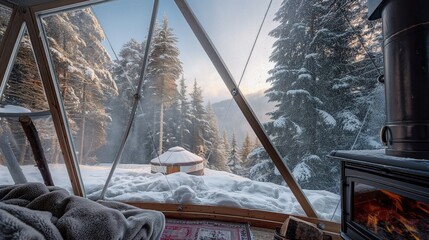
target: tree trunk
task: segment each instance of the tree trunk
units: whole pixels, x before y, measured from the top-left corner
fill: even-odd
[[[32,149],[34,158],[37,166],[41,174],[43,179],[46,186],[54,186],[54,185],[47,161],[43,150],[39,135],[30,117],[20,117],[19,120],[22,126],[24,132]]]
[[[85,116],[86,112],[86,83],[83,83],[82,94],[82,105],[83,103],[82,110],[81,115],[82,115],[81,134],[80,144],[79,153],[79,159],[80,164],[83,164],[85,162],[83,161],[84,155],[84,149],[85,131],[85,124],[86,120]]]
[[[178,142],[179,146],[184,147],[183,140],[184,130],[183,130],[185,123],[184,125],[183,118],[181,118],[179,128],[179,140]],[[181,116],[183,116],[182,113]]]
[[[91,139],[87,149],[89,150],[85,151],[84,158],[85,160],[86,158],[86,163],[92,165],[97,163],[92,161],[90,163],[89,158],[89,156],[91,152],[92,151],[89,151],[93,149],[94,141],[94,137],[91,137]],[[95,132],[94,128],[90,128],[91,130],[89,136],[94,136]]]
[[[159,155],[161,155],[163,151],[163,126],[164,110],[164,104],[161,100],[160,113],[160,119],[159,136],[159,147],[158,152],[159,150]]]

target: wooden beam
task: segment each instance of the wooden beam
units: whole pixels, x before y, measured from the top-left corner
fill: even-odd
[[[324,231],[335,233],[340,233],[340,225],[339,223],[313,218],[302,216],[298,216],[280,213],[269,212],[265,211],[248,209],[242,209],[227,207],[216,206],[194,205],[169,204],[163,203],[151,203],[129,202],[125,202],[139,208],[157,210],[163,212],[168,217],[174,218],[197,219],[209,219],[234,222],[249,222],[252,226],[273,229],[280,227],[289,216],[293,216],[308,222],[316,224],[320,224],[324,226]]]
[[[71,9],[83,7],[94,4],[102,2],[107,2],[112,0],[57,0],[55,1],[49,2],[32,6],[31,7],[32,12],[39,14],[46,14],[61,11],[71,10]]]
[[[12,9],[14,6],[13,4],[8,1],[4,0],[0,0],[0,5],[3,5],[4,6]]]
[[[41,33],[35,13],[29,8],[25,8],[23,12],[25,21],[26,22],[33,49],[40,74],[50,110],[52,118],[58,138],[72,186],[75,195],[86,197],[85,194],[79,169],[76,159],[76,155],[73,148],[70,130],[66,119],[66,115],[62,101],[58,85],[53,68],[50,64],[50,59],[48,56],[48,48],[47,43],[42,41]]]
[[[3,36],[0,46],[0,98],[6,86],[7,81],[15,60],[23,33],[23,26],[24,22],[23,15],[20,13],[21,9],[19,8],[13,8],[11,16],[7,28]]]
[[[203,28],[190,8],[185,0],[175,0],[175,2],[181,12],[205,51],[220,75],[246,119],[277,168],[306,214],[310,217],[317,218],[317,215],[311,204],[294,178],[291,172],[284,163],[280,154],[273,145],[256,116],[256,115],[252,110],[234,80],[232,75],[228,69]]]
[[[38,13],[42,12],[44,13],[48,13],[68,10],[98,3],[103,2],[112,1],[110,0],[51,0],[41,1],[29,2],[25,2],[25,5],[17,5],[5,0],[0,0],[0,5],[10,8],[28,7],[32,9],[33,12]]]

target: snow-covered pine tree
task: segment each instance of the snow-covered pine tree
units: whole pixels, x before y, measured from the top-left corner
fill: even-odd
[[[382,146],[378,141],[379,130],[385,120],[384,99],[384,87],[376,82],[377,77],[383,73],[382,39],[381,28],[381,21],[368,21],[366,1],[362,0],[345,2],[341,7],[340,16],[341,20],[346,22],[351,33],[350,40],[348,44],[349,62],[345,67],[349,72],[335,78],[331,87],[334,101],[341,102],[340,106],[330,105],[341,110],[336,113],[336,117],[338,124],[334,131],[335,141],[332,145],[336,149],[371,149]],[[333,162],[327,162],[331,164],[325,164],[321,166],[331,176],[339,176],[339,166]],[[324,185],[325,189],[335,191],[339,191],[339,179],[338,178],[329,180],[329,184],[326,184],[321,177],[321,189]],[[330,183],[336,183],[336,186]]]
[[[252,143],[252,149],[259,147],[263,146],[262,145],[258,137],[256,136],[254,136]]]
[[[240,147],[239,156],[242,163],[245,163],[248,156],[252,150],[253,148],[250,138],[248,133],[247,133],[244,140],[241,149]]]
[[[178,127],[179,131],[178,136],[178,145],[187,149],[190,149],[190,133],[191,133],[190,129],[192,126],[192,122],[190,108],[190,104],[187,98],[187,87],[185,83],[185,79],[182,75],[182,77],[179,84],[180,87],[178,99],[180,106],[180,112],[178,116],[179,123]]]
[[[233,132],[231,140],[230,148],[228,150],[227,164],[232,172],[236,174],[242,175],[242,162],[239,155],[239,151],[236,138],[235,133]]]
[[[366,20],[367,16],[366,2],[360,0],[343,3],[342,8],[338,17],[347,24],[348,30],[352,33],[347,47],[348,56],[348,64],[344,64],[345,69],[349,71],[338,75],[333,80],[331,86],[331,97],[341,104],[331,105],[332,109],[336,107],[340,109],[335,116],[338,121],[337,132],[335,132],[337,149],[345,149],[356,148],[356,146],[352,146],[357,135],[364,122],[363,121],[368,108],[372,103],[374,99],[372,93],[377,84],[376,80],[380,72],[380,68],[376,65],[382,66],[381,59],[381,55],[372,51],[370,46],[374,44],[374,30],[370,25],[374,24]]]
[[[363,94],[363,89],[372,87],[360,79],[352,73],[355,67],[353,63],[356,57],[356,45],[352,44],[357,38],[343,14],[350,16],[353,12],[348,8],[344,7],[342,1],[328,0],[288,0],[283,2],[275,18],[280,24],[269,34],[277,39],[270,60],[274,62],[276,66],[269,72],[271,76],[266,81],[272,85],[266,92],[270,101],[277,103],[275,110],[270,113],[272,121],[265,125],[268,132],[291,170],[296,174],[296,179],[306,179],[300,182],[304,188],[329,189],[336,181],[330,178],[330,171],[336,166],[324,158],[326,154],[333,149],[343,149],[349,147],[357,130],[353,129],[350,133],[345,133],[342,128],[344,111],[350,108],[356,95]],[[356,119],[358,127],[363,116],[354,111],[349,111],[349,119]],[[349,88],[357,85],[362,88]],[[298,175],[305,172],[306,177]]]
[[[25,34],[21,42],[16,59],[9,77],[2,101],[2,104],[8,104],[20,106],[36,111],[46,110],[49,109],[44,93],[44,91],[41,80],[33,53],[31,43],[28,35]]]
[[[382,24],[381,19],[374,21],[368,21],[367,18],[368,9],[364,0],[352,1],[350,6],[354,13],[350,16],[342,16],[347,19],[353,27],[359,36],[359,43],[356,56],[354,73],[359,76],[360,81],[367,82],[372,82],[375,86],[377,77],[383,74],[383,59],[382,44],[383,40],[382,33]],[[362,122],[363,126],[355,144],[352,149],[371,149],[383,147],[379,140],[379,134],[380,128],[384,123],[386,118],[385,111],[385,105],[384,86],[379,83],[375,88],[372,86],[364,88],[360,95],[355,97],[353,107],[354,111],[368,112],[367,118]],[[350,124],[345,124],[344,128],[353,127],[353,119]],[[352,88],[362,89],[361,84],[352,86]]]
[[[71,12],[53,15],[44,19],[50,47],[61,89],[70,121],[75,124],[74,133],[79,154],[79,159],[81,163],[87,163],[90,158],[94,157],[98,148],[105,144],[106,138],[106,125],[112,120],[104,107],[107,100],[111,96],[117,95],[117,88],[107,67],[111,62],[110,57],[101,42],[105,38],[104,33],[96,18],[90,9],[84,9]],[[78,106],[73,105],[77,102]]]
[[[173,103],[177,100],[178,91],[176,82],[180,77],[183,71],[181,62],[179,59],[179,50],[176,45],[177,39],[174,34],[168,23],[168,19],[164,16],[162,23],[155,32],[151,47],[152,49],[149,58],[143,95],[146,106],[153,105],[154,121],[154,134],[157,138],[157,147],[160,154],[163,150],[164,134],[164,126],[165,122],[164,117],[164,113],[165,109],[171,107]]]
[[[204,157],[205,157],[208,152],[208,147],[212,144],[208,138],[207,133],[211,132],[210,126],[207,120],[207,111],[203,104],[204,104],[203,94],[200,85],[199,87],[195,78],[192,92],[190,94],[190,109],[192,126],[190,129],[190,150]]]
[[[265,151],[263,147],[262,148],[259,139],[255,136],[253,140],[253,142],[250,138],[249,134],[247,133],[242,145],[242,146],[239,152],[239,156],[242,163],[241,164],[241,171],[240,171],[242,176],[250,177],[250,173],[252,168],[256,165],[260,163],[261,158],[261,154],[255,154],[255,152]],[[266,166],[263,168],[273,168],[274,164],[271,163],[270,167]],[[267,155],[263,158],[266,160],[270,160],[269,159],[268,155],[265,153],[263,153]],[[260,177],[255,177],[255,175],[253,175],[255,179]],[[255,171],[254,174],[256,173]]]
[[[280,9],[276,14],[275,20],[280,22],[279,26],[270,32],[270,35],[278,39],[274,44],[274,51],[269,59],[275,63],[275,67],[269,72],[271,76],[267,80],[272,86],[266,91],[269,101],[278,103],[275,110],[269,114],[273,120],[266,125],[268,133],[274,138],[274,142],[278,148],[283,157],[288,160],[286,163],[290,169],[294,169],[300,162],[303,156],[311,152],[315,153],[318,149],[318,143],[316,137],[316,127],[318,110],[325,112],[327,117],[331,116],[327,112],[320,109],[323,104],[315,95],[316,83],[315,69],[308,69],[318,65],[317,59],[319,60],[317,53],[313,53],[310,45],[317,31],[315,22],[321,17],[320,13],[314,7],[315,1],[289,0],[291,1],[283,1]],[[332,120],[330,124],[336,124]]]
[[[227,156],[228,159],[228,155],[230,147],[230,146],[226,130],[224,130],[222,135],[222,139],[224,146]]]
[[[161,24],[157,23],[155,29],[146,74],[143,85],[142,96],[135,121],[129,138],[132,143],[127,145],[125,153],[127,156],[122,158],[127,162],[145,163],[154,157],[159,153],[160,145],[164,150],[177,145],[182,145],[181,128],[181,118],[176,117],[182,114],[181,107],[185,107],[185,111],[188,115],[188,123],[189,121],[189,104],[186,99],[186,86],[183,86],[184,95],[180,95],[177,88],[176,81],[182,70],[181,62],[178,57],[179,51],[176,46],[177,40],[168,24],[167,18],[164,18]],[[133,100],[135,91],[140,74],[146,45],[146,40],[140,43],[132,39],[124,45],[119,55],[120,59],[116,61],[112,68],[118,82],[118,88],[123,89],[120,94],[125,93],[117,100],[121,102],[117,105],[124,108],[130,107]],[[163,118],[163,124],[160,124],[160,118]],[[127,117],[121,121],[129,121]]]
[[[210,102],[207,105],[207,120],[209,124],[210,130],[209,132],[206,132],[207,138],[211,144],[208,148],[208,152],[206,158],[208,160],[208,164],[209,168],[218,170],[223,171],[230,171],[227,160],[227,151],[224,144],[223,138],[220,136],[216,119],[216,117]]]
[[[119,53],[119,59],[116,59],[112,68],[112,72],[114,73],[116,77],[121,77],[121,80],[117,80],[119,81],[118,87],[123,85],[122,89],[131,90],[131,85],[137,86],[141,71],[142,64],[143,62],[144,52],[146,45],[146,40],[140,43],[135,39],[131,39],[123,45]]]
[[[168,149],[172,147],[179,146],[180,146],[179,141],[180,129],[179,127],[181,123],[180,118],[177,117],[180,116],[181,110],[180,112],[180,107],[179,94],[176,94],[172,96],[175,98],[169,107],[164,109],[164,137],[163,145],[164,149]]]
[[[112,121],[109,125],[108,138],[107,136],[108,142],[103,152],[108,156],[112,156],[116,155],[118,139],[122,138],[129,120],[130,114],[140,75],[144,54],[144,49],[146,46],[146,40],[141,43],[134,39],[131,39],[123,45],[118,55],[118,59],[115,60],[110,67],[114,79],[117,85],[119,96],[110,99],[107,105],[112,113]],[[143,142],[142,132],[137,131],[143,128],[141,125],[145,121],[138,115],[129,137],[128,141],[134,144],[127,144],[123,153],[121,163],[136,163],[141,162],[141,156],[145,156],[144,152],[142,147],[135,143]],[[141,114],[139,107],[137,114]]]
[[[351,1],[347,7],[351,9],[352,14],[349,16],[343,14],[343,18],[347,20],[355,32],[357,39],[357,52],[353,63],[355,67],[354,71],[358,73],[360,77],[371,78],[376,78],[383,73],[383,57],[382,46],[383,42],[382,29],[382,23],[381,19],[374,21],[368,21],[368,9],[365,0],[354,0],[356,1]]]
[[[50,51],[52,56],[57,77],[74,138],[81,162],[86,164],[88,159],[94,159],[96,152],[106,141],[106,125],[112,120],[103,105],[110,96],[117,94],[117,88],[107,68],[110,59],[101,42],[104,38],[104,34],[97,20],[89,8],[75,11],[53,15],[45,18],[43,22],[47,33]],[[16,77],[9,86],[19,83],[23,79],[18,75],[25,72],[25,85],[34,97],[23,96],[18,105],[25,106],[38,106],[35,110],[46,109],[47,105],[40,81],[35,80],[39,77],[29,41],[25,36],[17,60],[17,68],[12,71],[12,78]],[[57,154],[51,154],[51,158],[55,162],[59,155],[59,151],[53,150]],[[25,87],[17,92],[25,91]],[[58,145],[53,144],[52,149]],[[29,77],[34,80],[29,82]],[[35,84],[31,86],[30,82]]]
[[[243,176],[245,176],[253,180],[264,182],[269,182],[279,184],[284,184],[284,180],[280,173],[277,169],[272,161],[263,147],[255,147],[250,153],[247,158],[247,161],[244,166]]]

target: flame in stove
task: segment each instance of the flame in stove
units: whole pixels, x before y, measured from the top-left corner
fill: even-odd
[[[362,225],[382,239],[413,239],[418,240],[425,239],[429,239],[429,204],[424,203],[383,190],[375,190],[377,191],[363,193],[362,195],[356,194],[355,195],[354,221]]]
[[[417,202],[416,206],[417,206],[418,209],[424,212],[429,215],[429,205],[427,204],[425,204],[421,202]]]
[[[367,222],[367,226],[368,226],[375,230],[373,231],[377,233],[378,231],[378,217],[374,215],[369,215],[368,218]]]
[[[379,190],[386,195],[392,200],[393,204],[399,211],[403,211],[402,204],[402,197],[399,195],[397,195],[385,190]]]
[[[397,216],[399,217],[399,221],[405,228],[407,233],[408,232],[413,238],[414,239],[421,239],[418,237],[418,233],[419,233],[415,227],[414,227],[410,221],[406,219],[402,216]],[[402,234],[404,232],[400,230],[398,232]],[[395,233],[393,230],[391,233]],[[392,224],[387,224],[390,225]]]

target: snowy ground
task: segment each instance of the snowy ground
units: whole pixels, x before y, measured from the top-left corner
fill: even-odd
[[[166,176],[159,174],[150,174],[150,165],[119,165],[113,177],[109,188],[106,194],[106,199],[122,201],[136,201],[145,202],[197,204],[226,206],[300,215],[306,215],[288,187],[270,183],[253,181],[230,173],[205,169],[205,176],[195,176],[182,173],[177,173]],[[88,198],[95,199],[99,197],[105,181],[110,170],[110,166],[80,166]],[[341,196],[326,191],[304,190],[306,195],[322,219],[330,220]],[[58,165],[50,165],[50,169],[53,176],[54,183],[59,186],[71,191],[71,186],[65,166],[58,163]],[[33,166],[22,166],[23,170],[28,181],[42,181],[37,169]],[[6,167],[0,165],[0,184],[14,184]],[[340,210],[337,208],[333,221],[340,221]]]

